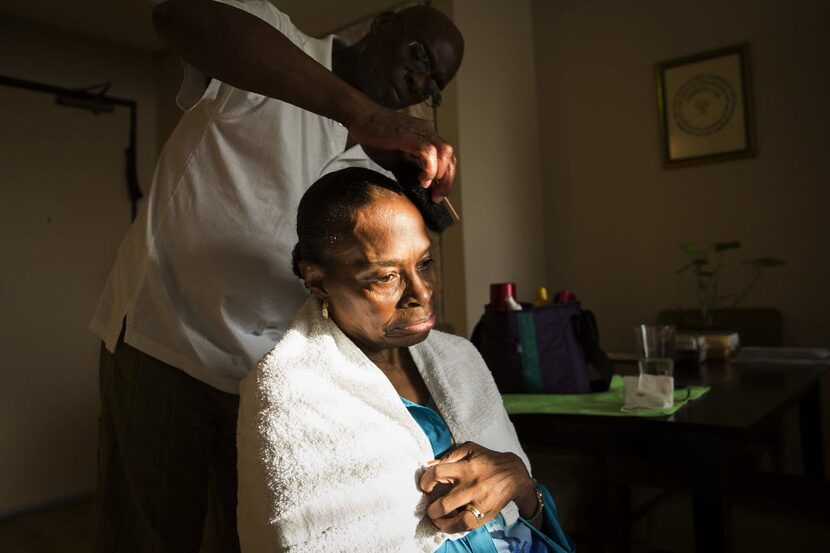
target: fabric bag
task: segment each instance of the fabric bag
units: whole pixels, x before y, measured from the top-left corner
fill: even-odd
[[[537,308],[523,304],[523,311],[508,311],[496,309],[490,305],[485,306],[485,311],[473,332],[471,340],[481,353],[492,373],[501,393],[584,393],[608,390],[614,366],[600,348],[597,325],[593,313],[582,309],[576,300]],[[591,367],[596,376],[592,381]]]

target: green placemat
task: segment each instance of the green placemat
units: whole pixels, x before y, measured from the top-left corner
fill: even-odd
[[[631,416],[650,417],[671,415],[688,402],[699,398],[711,389],[707,386],[695,386],[674,390],[674,405],[669,408],[639,409],[624,412],[620,410],[624,404],[623,389],[623,376],[614,375],[608,391],[586,394],[506,394],[502,396],[508,414],[570,414],[616,416]]]

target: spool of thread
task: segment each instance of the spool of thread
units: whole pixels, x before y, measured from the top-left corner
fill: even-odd
[[[534,307],[541,307],[546,306],[551,304],[551,300],[546,287],[538,287],[536,294],[536,302],[534,303]]]
[[[554,303],[561,304],[568,303],[572,301],[576,301],[576,297],[571,291],[567,290],[563,290],[559,292],[555,295]]]
[[[490,285],[490,305],[496,309],[501,310],[508,310],[508,306],[505,299],[508,295],[516,299],[516,285],[512,281],[507,283],[495,283]]]

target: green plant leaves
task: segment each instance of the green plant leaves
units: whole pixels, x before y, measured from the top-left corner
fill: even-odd
[[[689,242],[680,245],[680,249],[689,256],[693,258],[708,258],[707,252],[693,244],[694,243]]]
[[[695,274],[699,274],[701,268],[709,263],[709,256],[707,252],[692,243],[685,243],[680,245],[680,249],[688,256],[691,258],[691,262],[676,270],[674,274],[680,274],[693,267]]]
[[[716,252],[721,252],[729,250],[738,249],[742,247],[741,241],[736,240],[728,242],[715,242],[711,248]]]
[[[698,299],[704,319],[711,318],[712,311],[730,299],[733,307],[739,305],[756,284],[764,269],[784,265],[784,261],[778,258],[765,256],[743,261],[743,265],[750,265],[753,269],[751,279],[745,288],[740,294],[730,293],[719,295],[718,290],[720,273],[723,266],[724,252],[742,248],[742,243],[737,240],[722,242],[714,242],[706,250],[690,242],[681,244],[680,248],[689,258],[689,262],[674,272],[678,275],[690,270],[695,278],[698,291]]]
[[[752,266],[757,269],[780,266],[785,265],[785,261],[778,258],[770,257],[760,257],[751,260],[747,260],[743,262],[743,264]]]

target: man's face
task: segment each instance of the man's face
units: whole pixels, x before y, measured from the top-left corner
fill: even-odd
[[[440,92],[452,78],[459,67],[463,50],[463,41],[455,28],[449,22],[426,13],[405,11],[400,13],[391,13],[379,17],[363,55],[361,89],[374,100],[389,108],[398,109],[425,101],[435,104],[440,103]]]

